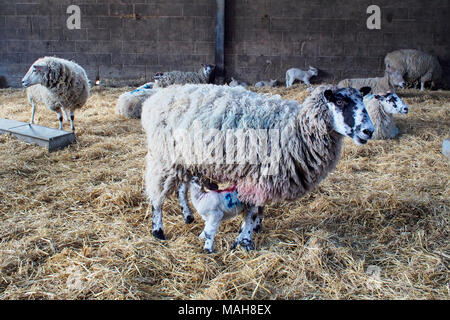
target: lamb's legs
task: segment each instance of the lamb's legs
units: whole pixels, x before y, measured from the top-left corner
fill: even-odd
[[[252,236],[255,223],[259,212],[262,211],[262,207],[249,206],[246,211],[244,215],[244,220],[240,232],[233,245],[231,249],[235,249],[238,245],[242,246],[245,250],[249,251],[254,250],[254,245],[252,240]]]
[[[31,114],[30,124],[34,124],[34,119],[36,108],[35,104],[33,100],[30,100],[32,107],[32,116]]]
[[[254,225],[253,231],[256,233],[258,233],[262,232],[263,211],[263,207],[259,207],[261,208],[258,208],[258,213],[255,220]]]
[[[220,211],[216,211],[218,212],[214,212],[209,215],[205,222],[205,226],[203,232],[198,236],[202,239],[205,239],[205,242],[203,250],[209,253],[213,253],[214,249],[214,239],[218,229],[220,225],[220,223],[223,217],[223,213]]]
[[[194,221],[194,217],[191,209],[189,206],[187,199],[187,185],[186,183],[182,183],[178,189],[178,196],[181,209],[184,220],[186,224],[190,224]]]

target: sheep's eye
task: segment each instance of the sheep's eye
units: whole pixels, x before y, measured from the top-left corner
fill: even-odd
[[[344,101],[342,100],[337,100],[336,104],[339,106],[342,106],[344,103]]]

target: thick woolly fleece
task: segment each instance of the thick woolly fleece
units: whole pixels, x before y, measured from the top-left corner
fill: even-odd
[[[37,64],[40,65],[46,64],[48,67],[48,71],[42,74],[42,83],[31,86],[26,89],[29,101],[42,102],[51,110],[57,112],[62,108],[72,111],[83,107],[89,97],[90,89],[87,75],[84,69],[75,62],[55,57],[45,57],[37,60],[33,65]]]
[[[409,85],[414,85],[419,80],[422,84],[422,89],[425,82],[431,81],[436,85],[441,84],[442,76],[442,68],[437,58],[437,57],[431,55],[414,49],[402,49],[387,54],[385,58],[385,65],[390,68],[401,71]]]
[[[205,76],[203,67],[197,72],[191,72],[175,71],[165,72],[155,83],[154,88],[164,88],[176,84],[206,84],[210,82],[209,77]]]
[[[262,206],[269,202],[274,202],[297,199],[313,189],[319,183],[334,169],[340,157],[343,137],[333,130],[332,115],[327,106],[323,94],[326,89],[338,90],[333,86],[321,86],[315,89],[302,105],[295,101],[287,101],[278,96],[259,95],[239,87],[232,88],[225,86],[203,85],[188,85],[184,86],[173,86],[159,91],[145,101],[142,116],[142,124],[147,136],[148,150],[145,175],[146,193],[150,200],[162,201],[167,193],[171,193],[182,181],[186,182],[190,176],[207,176],[215,181],[233,183],[238,189],[240,201],[251,205]],[[192,130],[197,133],[199,123],[203,129],[215,129],[225,134],[230,130],[250,130],[259,129],[267,132],[273,130],[279,133],[279,154],[278,172],[273,175],[264,174],[268,164],[260,163],[221,163],[213,161],[204,161],[200,163],[179,163],[168,160],[167,150],[175,144],[173,136],[176,129]]]
[[[383,106],[381,105],[380,101],[376,99],[373,95],[369,95],[364,98],[364,103],[368,112],[375,129],[373,136],[373,139],[378,140],[394,139],[397,136],[399,131],[395,123],[394,117],[392,113],[387,112]]]
[[[123,116],[130,119],[140,119],[141,117],[143,103],[159,89],[149,89],[141,88],[143,89],[138,89],[131,92],[127,92],[123,94],[118,98],[115,111],[116,111],[116,114]]]

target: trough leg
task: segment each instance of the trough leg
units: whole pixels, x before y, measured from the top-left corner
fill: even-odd
[[[186,183],[182,183],[178,189],[178,196],[181,209],[184,220],[186,224],[190,224],[194,221],[194,217],[191,209],[189,206],[187,198],[187,185]]]
[[[259,212],[262,211],[262,207],[251,206],[247,208],[247,209],[244,215],[244,220],[240,232],[233,245],[231,249],[235,249],[238,245],[242,246],[245,250],[249,251],[254,250],[254,245],[252,240],[252,236],[255,223]]]
[[[214,249],[214,239],[220,225],[220,223],[223,217],[223,213],[220,211],[216,211],[218,212],[212,212],[205,221],[205,226],[203,231],[198,238],[205,239],[205,243],[204,246],[203,251],[210,253],[213,253]]]

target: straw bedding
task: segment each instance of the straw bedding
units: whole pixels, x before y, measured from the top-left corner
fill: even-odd
[[[44,148],[27,144],[7,135],[0,135],[0,299],[346,299],[449,299],[449,248],[450,162],[440,154],[442,141],[450,135],[450,92],[401,91],[400,95],[410,107],[410,114],[396,118],[401,137],[391,141],[372,141],[361,147],[346,139],[342,158],[336,170],[312,193],[296,202],[274,205],[267,208],[263,234],[255,235],[256,252],[229,251],[240,226],[240,217],[223,223],[216,241],[216,253],[208,255],[201,252],[202,242],[198,237],[204,224],[197,214],[195,224],[185,226],[175,196],[165,203],[164,218],[167,241],[155,241],[151,234],[151,221],[143,193],[143,175],[146,144],[139,120],[124,119],[113,112],[118,96],[131,88],[93,90],[92,96],[78,114],[77,144],[49,155]],[[0,117],[28,122],[30,110],[23,90],[0,89]],[[275,93],[289,99],[304,100],[308,94],[300,85],[289,88],[260,89],[261,92]],[[42,125],[56,127],[52,112],[40,106],[35,119]]]

